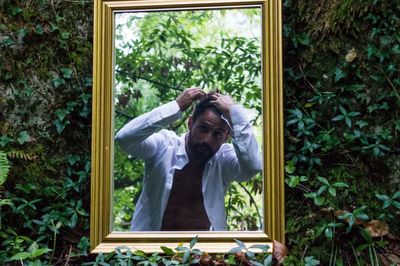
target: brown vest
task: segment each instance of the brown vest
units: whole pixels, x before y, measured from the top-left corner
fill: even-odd
[[[185,167],[180,170],[175,170],[172,187],[164,215],[161,228],[162,231],[192,231],[209,230],[211,225],[211,224],[205,210],[203,201],[202,188],[202,177],[204,166],[199,166],[189,162]]]

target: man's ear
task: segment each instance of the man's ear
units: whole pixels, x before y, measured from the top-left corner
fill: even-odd
[[[191,115],[188,120],[188,126],[189,130],[191,130],[193,125],[193,118]]]

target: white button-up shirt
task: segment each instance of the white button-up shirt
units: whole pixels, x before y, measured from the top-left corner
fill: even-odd
[[[185,147],[185,135],[177,136],[175,132],[163,128],[182,117],[179,107],[175,100],[159,107],[132,120],[123,127],[116,135],[116,139],[124,151],[134,157],[143,159],[145,163],[145,172],[143,182],[143,189],[136,205],[131,224],[131,231],[160,231],[164,213],[172,186],[175,169],[181,169],[187,164],[189,160]],[[240,105],[232,105],[230,111],[232,126],[232,144],[224,143],[213,157],[209,160],[205,166],[202,178],[202,190],[205,209],[211,224],[211,230],[220,231],[225,230],[226,223],[225,218],[224,197],[229,185],[233,181],[246,181],[262,170],[258,145],[253,133],[253,129],[246,115],[247,111]]]

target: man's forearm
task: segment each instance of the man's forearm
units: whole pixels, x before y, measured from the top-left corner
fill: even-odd
[[[168,103],[158,107],[147,113],[141,115],[135,118],[129,122],[116,134],[115,138],[124,150],[129,153],[133,146],[137,145],[146,139],[154,133],[165,127],[181,117],[181,113],[178,105],[175,100]]]

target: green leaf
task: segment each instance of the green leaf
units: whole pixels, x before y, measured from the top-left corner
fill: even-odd
[[[336,189],[333,187],[329,187],[329,189],[328,190],[331,195],[335,197],[336,195]]]
[[[63,77],[67,79],[70,79],[72,76],[72,71],[73,73],[72,69],[68,68],[62,68],[59,70],[63,73]]]
[[[351,128],[352,124],[351,119],[349,117],[345,117],[345,122],[348,127]]]
[[[341,79],[347,76],[347,74],[345,72],[338,68],[336,68],[335,71],[335,80],[334,78],[335,83],[337,82]]]
[[[266,245],[259,244],[255,244],[251,246],[248,248],[257,249],[261,249],[263,253],[264,252],[267,252],[269,249],[270,248],[269,245],[264,244]]]
[[[375,196],[379,199],[383,201],[387,200],[390,198],[386,195],[380,194],[375,194]]]
[[[362,236],[368,243],[372,243],[372,238],[369,232],[366,230],[362,228],[360,228],[360,232]]]
[[[246,248],[244,243],[241,241],[237,239],[234,239],[234,240],[238,245],[240,248],[245,249]]]
[[[331,120],[334,121],[339,121],[344,119],[346,117],[342,115],[339,115],[335,117]]]
[[[272,265],[272,261],[273,259],[272,255],[268,255],[267,258],[265,258],[263,265],[266,266]]]
[[[30,257],[31,254],[27,252],[22,252],[18,253],[11,257],[10,260],[24,260]]]
[[[400,202],[393,200],[392,202],[392,206],[397,207],[395,208],[400,209]]]
[[[325,228],[325,235],[328,239],[332,239],[333,237],[333,230],[332,229],[328,227],[329,228]]]
[[[395,199],[400,198],[400,191],[398,191],[393,195],[392,199]]]
[[[325,191],[327,191],[325,190],[329,187],[326,185],[322,185],[324,186],[321,186],[318,190],[316,194],[319,195],[320,195]]]
[[[26,132],[28,131],[23,131],[19,133],[19,137],[17,139],[18,143],[22,145],[23,144],[29,141],[30,137],[28,133]]]
[[[293,161],[289,160],[286,165],[285,167],[285,171],[289,174],[293,174],[296,169],[295,164]]]
[[[318,206],[324,205],[323,204],[325,200],[323,197],[315,197],[314,199],[314,203]]]
[[[183,256],[182,263],[184,263],[188,262],[189,256],[190,258],[190,251],[188,250],[186,251],[185,252]]]
[[[249,263],[250,261],[251,265],[259,266],[263,266],[265,265],[257,261],[253,260],[249,260]]]
[[[165,246],[162,246],[160,247],[165,254],[165,255],[170,256],[175,254],[175,253],[172,249]]]
[[[346,187],[347,188],[350,186],[346,183],[342,182],[336,182],[331,185],[335,187],[341,188]]]
[[[63,121],[66,116],[70,113],[70,111],[66,109],[58,109],[54,112],[60,121]]]
[[[326,178],[319,176],[317,176],[317,179],[324,184],[328,186],[330,185],[328,180]]]
[[[42,249],[37,249],[33,251],[30,257],[30,258],[34,258],[39,257],[53,250],[46,248],[40,248]]]
[[[39,24],[38,23],[35,27],[35,33],[39,35],[43,35],[44,31],[42,26]]]
[[[198,240],[198,235],[195,235],[197,236],[193,238],[190,242],[190,247],[188,248],[192,249],[197,242]]]
[[[345,116],[347,116],[347,112],[343,106],[341,105],[339,105],[339,109],[341,113]]]
[[[8,137],[7,135],[4,135],[0,137],[0,146],[5,147],[7,144],[12,142],[13,140]]]
[[[54,77],[52,81],[54,85],[56,88],[60,87],[60,86],[65,84],[65,80],[59,77]]]
[[[356,253],[357,252],[359,252],[369,247],[371,245],[369,244],[362,244],[360,245],[355,248]]]

